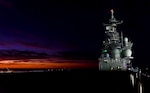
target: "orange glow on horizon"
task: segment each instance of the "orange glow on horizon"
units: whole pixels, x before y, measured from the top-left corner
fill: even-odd
[[[43,69],[58,68],[97,68],[98,66],[98,64],[94,62],[95,63],[91,62],[86,62],[88,63],[84,62],[77,62],[79,61],[75,62],[76,61],[70,62],[72,61],[68,62],[69,61],[65,62],[30,62],[32,61],[28,62],[11,62],[7,61],[5,62],[0,62],[0,68],[7,68],[12,69],[10,68],[17,69]]]

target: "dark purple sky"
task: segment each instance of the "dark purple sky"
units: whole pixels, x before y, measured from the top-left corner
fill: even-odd
[[[99,6],[95,7],[93,7],[93,6],[97,2],[93,2],[93,5],[91,6],[89,6],[90,2],[86,2],[89,3],[84,5],[84,2],[75,1],[71,2],[66,0],[58,1],[53,0],[49,2],[46,0],[13,0],[14,1],[6,0],[1,0],[0,3],[0,49],[9,49],[28,50],[45,51],[49,53],[53,52],[62,51],[74,51],[79,50],[89,51],[93,50],[98,49],[98,48],[100,44],[98,44],[100,39],[99,28],[99,17],[98,10],[100,14]]]
[[[146,52],[142,49],[146,49],[149,53],[149,44],[148,46],[149,38],[148,40],[149,35],[149,31],[150,13],[148,0],[106,0],[93,0],[91,1],[83,0],[28,0],[0,0],[0,50],[6,49],[29,50],[46,52],[50,54],[56,53],[62,51],[76,51],[85,52],[83,51],[90,52],[100,52],[101,48],[102,41],[104,38],[104,29],[102,25],[103,22],[107,22],[110,17],[110,9],[114,8],[116,18],[124,20],[124,23],[121,28],[124,34],[129,37],[129,38],[134,44],[133,49],[136,60],[140,60],[145,62],[148,58],[148,55],[142,55]],[[98,56],[100,55],[95,55]]]
[[[65,23],[63,23],[62,20],[64,21],[60,14],[60,17],[56,17],[53,8],[55,8],[56,7],[51,7],[51,5],[47,2],[31,0],[21,0],[23,1],[15,0],[11,1],[7,0],[1,0],[0,3],[0,31],[0,49],[9,49],[28,50],[32,50],[52,52],[63,50],[70,48],[70,46],[65,42],[64,42],[62,38],[65,37],[63,33],[63,25],[67,24]],[[61,25],[62,23],[62,27]]]

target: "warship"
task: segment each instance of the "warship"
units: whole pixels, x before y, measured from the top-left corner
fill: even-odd
[[[122,75],[127,72],[127,76],[130,81],[130,82],[132,89],[132,93],[149,93],[149,87],[148,89],[149,83],[147,85],[147,83],[150,79],[150,75],[148,72],[148,70],[144,71],[144,70],[138,67],[134,67],[131,62],[134,58],[132,55],[132,49],[133,43],[127,38],[129,37],[124,37],[122,31],[119,31],[117,27],[124,22],[122,21],[124,20],[116,20],[116,18],[114,16],[114,10],[112,9],[110,10],[111,16],[111,18],[110,18],[108,23],[104,23],[103,25],[105,28],[105,33],[106,37],[102,44],[102,48],[100,57],[98,59],[99,62],[98,63],[99,71],[107,71],[111,73],[113,71],[117,72],[122,73]],[[120,77],[117,73],[118,77]],[[112,77],[112,74],[111,75]]]
[[[117,70],[126,71],[131,69],[132,68],[132,64],[131,59],[133,59],[132,54],[132,49],[133,43],[130,41],[129,41],[128,37],[123,37],[123,35],[122,31],[119,32],[117,28],[118,25],[123,23],[123,20],[119,21],[121,20],[116,20],[116,18],[114,16],[114,10],[112,9],[110,10],[111,14],[111,18],[110,18],[108,23],[106,25],[104,22],[103,26],[105,27],[105,32],[106,38],[103,42],[101,54],[100,58],[98,58],[99,62],[99,70],[104,70],[108,71],[109,70],[114,70],[112,71]]]

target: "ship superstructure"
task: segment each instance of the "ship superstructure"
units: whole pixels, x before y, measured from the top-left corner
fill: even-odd
[[[117,27],[118,25],[123,23],[123,21],[116,20],[115,16],[114,18],[114,12],[112,8],[111,11],[111,18],[109,19],[109,23],[105,24],[103,24],[105,28],[106,39],[103,42],[102,52],[100,58],[98,58],[99,62],[99,70],[127,70],[131,68],[132,66],[131,59],[133,59],[132,54],[132,49],[133,43],[130,41],[129,41],[127,37],[123,37],[123,33],[121,31],[119,32],[117,31]]]

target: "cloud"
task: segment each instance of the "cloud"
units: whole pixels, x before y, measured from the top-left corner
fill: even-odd
[[[11,40],[13,41],[0,40],[0,50],[4,50],[2,49],[7,50],[11,49],[24,50],[28,50],[39,51],[37,50],[42,51],[47,51],[47,52],[51,51],[50,48],[50,46],[47,46],[42,44],[36,43],[31,42],[33,41],[29,42],[21,41],[17,41]],[[54,51],[53,48],[52,50]]]
[[[36,43],[28,42],[21,41],[17,42],[17,43],[26,47],[34,48],[39,49],[50,50],[50,46],[48,46]]]
[[[55,55],[52,56],[65,59],[72,60],[98,60],[98,58],[100,54],[98,52],[94,52],[90,51],[92,52],[84,51],[65,51],[63,52],[59,52]]]

